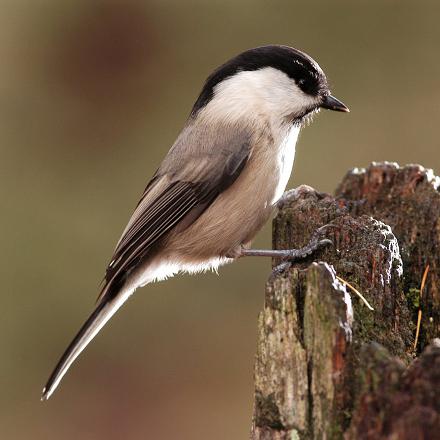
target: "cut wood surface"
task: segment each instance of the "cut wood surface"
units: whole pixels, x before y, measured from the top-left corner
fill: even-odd
[[[289,193],[289,199],[281,208],[274,221],[273,244],[276,249],[298,248],[306,244],[313,232],[320,226],[330,223],[325,236],[335,244],[321,250],[282,274],[270,277],[266,287],[265,306],[259,317],[257,354],[255,365],[255,390],[254,411],[251,439],[436,439],[440,432],[440,344],[434,339],[439,336],[440,314],[440,180],[431,171],[415,165],[400,168],[394,163],[373,164],[366,170],[355,169],[346,174],[333,197],[303,185]],[[370,310],[346,283],[358,290],[375,310]],[[418,314],[422,317],[418,344],[414,350]],[[424,291],[420,292],[421,280],[428,264],[429,268]]]

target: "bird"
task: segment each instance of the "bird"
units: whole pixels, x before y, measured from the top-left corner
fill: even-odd
[[[294,259],[304,257],[329,241],[319,239],[320,230],[304,248],[289,250],[254,250],[250,248],[252,240],[280,203],[292,171],[296,142],[300,131],[321,108],[348,113],[349,108],[331,94],[326,76],[316,61],[300,50],[284,45],[269,45],[246,50],[215,69],[208,77],[179,135],[146,187],[143,194],[118,242],[106,271],[102,287],[95,308],[64,353],[49,378],[42,394],[42,400],[48,400],[74,361],[101,329],[137,288],[156,281],[164,280],[180,272],[194,273],[213,269],[244,256],[282,257],[285,267]]]

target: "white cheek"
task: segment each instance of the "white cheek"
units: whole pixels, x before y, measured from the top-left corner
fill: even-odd
[[[271,204],[275,204],[283,195],[292,171],[295,154],[295,150],[300,128],[297,126],[293,126],[278,148],[277,157],[277,167],[279,171],[279,180]]]
[[[284,73],[271,67],[267,67],[259,70],[240,72],[218,84],[215,88],[213,98],[201,112],[200,116],[212,121],[221,118],[229,120],[236,120],[242,118],[251,118],[257,116],[265,115],[271,118],[284,118],[291,115],[300,114],[315,103],[316,99],[306,94],[297,86],[295,82]]]
[[[279,93],[275,95],[275,99],[277,99],[276,105],[283,109],[283,111],[286,115],[297,114],[303,114],[304,110],[315,104],[316,98],[315,98],[304,93],[297,85],[293,80],[287,78],[286,83],[283,89],[279,91]],[[288,93],[284,92],[287,88]]]

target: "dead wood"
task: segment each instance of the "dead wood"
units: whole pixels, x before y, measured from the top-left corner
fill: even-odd
[[[274,221],[273,244],[276,249],[296,248],[306,244],[313,231],[324,224],[331,223],[326,235],[335,245],[320,251],[283,274],[270,278],[266,287],[265,306],[259,317],[257,353],[255,367],[255,394],[252,439],[288,439],[429,438],[436,428],[440,433],[439,402],[432,390],[440,391],[440,348],[432,340],[439,335],[440,309],[440,224],[438,219],[440,211],[439,179],[430,171],[418,166],[399,168],[396,164],[372,164],[367,170],[354,170],[348,173],[339,186],[335,197],[302,186],[290,193],[290,199],[282,208]],[[419,304],[423,312],[419,350],[428,347],[416,361],[413,348]],[[362,293],[373,307],[373,312],[339,279],[347,281]],[[419,302],[421,278],[427,263],[430,267],[425,291]]]

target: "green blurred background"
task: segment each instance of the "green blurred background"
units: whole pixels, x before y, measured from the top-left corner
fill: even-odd
[[[1,0],[0,31],[1,235],[2,309],[0,325],[1,361],[0,439],[246,439],[252,414],[253,372],[257,315],[263,304],[264,283],[270,271],[270,262],[248,258],[220,270],[220,275],[183,276],[140,290],[88,348],[48,403],[39,402],[41,389],[56,361],[92,308],[104,270],[114,246],[148,180],[180,130],[205,78],[214,67],[246,48],[271,43],[283,43],[303,49],[316,58],[328,75],[335,95],[351,107],[350,115],[322,112],[301,136],[291,186],[303,183],[331,192],[348,168],[382,160],[422,163],[439,171],[440,59],[439,1],[267,0],[179,1]],[[270,224],[259,235],[256,245],[270,247]]]

